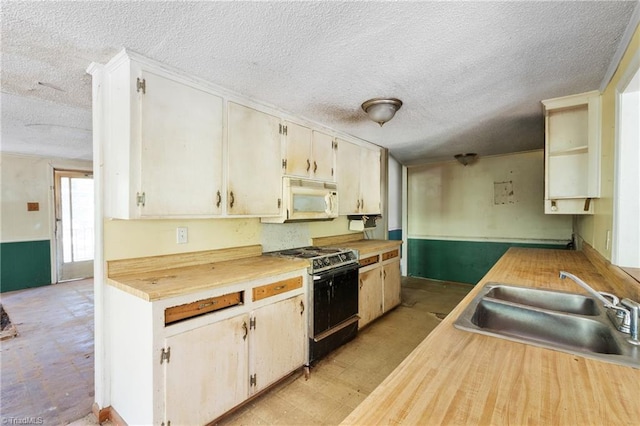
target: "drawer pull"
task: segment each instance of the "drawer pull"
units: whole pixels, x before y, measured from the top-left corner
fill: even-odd
[[[199,310],[203,309],[210,306],[214,305],[218,303],[217,301],[210,301],[212,302],[205,303],[201,303],[198,307]]]
[[[279,290],[283,290],[282,289],[286,288],[286,285],[279,285],[281,286],[277,286],[273,289],[277,291]]]

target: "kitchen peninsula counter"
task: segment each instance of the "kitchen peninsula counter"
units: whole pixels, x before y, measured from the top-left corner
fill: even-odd
[[[190,254],[161,256],[138,259],[130,259],[109,262],[109,273],[108,284],[147,301],[154,301],[251,280],[268,277],[305,269],[310,265],[306,259],[293,259],[262,255],[260,246],[243,247]]]
[[[455,329],[453,323],[486,283],[495,282],[584,293],[572,280],[559,280],[560,269],[575,274],[600,291],[615,291],[582,252],[557,250],[511,248],[468,295],[418,347],[343,421],[343,425],[400,424],[412,425],[457,424],[487,425],[492,424],[550,424],[573,425],[602,424],[637,424],[640,420],[640,400],[638,392],[640,370],[589,359],[583,357]]]

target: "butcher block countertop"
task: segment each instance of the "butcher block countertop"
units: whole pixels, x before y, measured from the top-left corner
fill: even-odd
[[[127,259],[127,265],[115,265],[112,269],[118,272],[108,277],[108,284],[148,301],[153,301],[256,279],[274,276],[306,268],[310,265],[306,259],[288,259],[261,255],[259,246],[253,252],[244,250],[245,257],[228,260],[215,260],[222,258],[219,251],[206,252],[206,256],[200,256],[196,259],[188,259],[191,263],[212,260],[206,263],[190,264],[183,261],[183,266],[168,268],[160,266],[172,260],[166,256],[153,264],[151,258],[140,259],[137,263]],[[148,266],[131,273],[123,272],[130,263],[132,269],[148,261]]]
[[[575,274],[599,291],[613,290],[582,252],[557,250],[511,248],[470,293],[443,321],[342,423],[346,425],[399,424],[413,425],[460,424],[480,425],[499,424],[521,425],[525,424],[544,425],[548,424],[569,425],[607,424],[640,425],[640,370],[589,359],[583,357],[455,329],[453,322],[486,283],[490,281],[584,293],[572,280],[559,280],[558,271],[563,270]]]
[[[360,256],[365,255],[371,253],[378,252],[386,250],[390,250],[398,248],[402,242],[397,240],[359,240],[340,244],[336,244],[336,247],[348,248],[358,250]]]
[[[351,233],[353,234],[338,235],[336,236],[313,238],[313,245],[345,248],[358,250],[360,255],[394,249],[398,247],[402,244],[402,241],[394,240],[364,239],[364,233]]]

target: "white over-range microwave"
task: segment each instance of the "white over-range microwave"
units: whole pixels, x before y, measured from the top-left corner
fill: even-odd
[[[330,182],[315,181],[311,180],[298,178],[283,177],[283,197],[282,212],[279,217],[266,217],[261,219],[262,222],[271,223],[281,223],[299,221],[324,220],[329,220],[338,217],[338,196],[336,183]]]

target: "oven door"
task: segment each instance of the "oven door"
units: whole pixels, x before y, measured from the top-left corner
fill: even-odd
[[[358,323],[358,264],[328,271],[319,275],[313,275],[313,290],[309,293],[313,299],[310,305],[314,307],[310,312],[309,361],[309,365],[325,356],[345,343],[353,339],[357,335]]]

